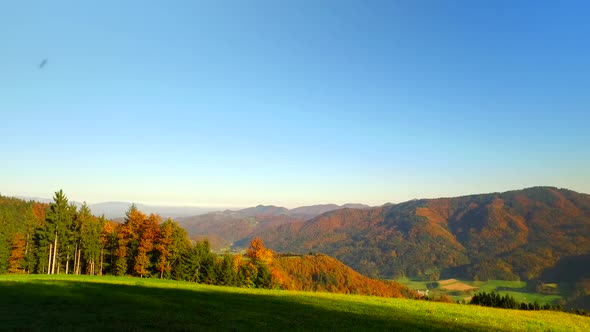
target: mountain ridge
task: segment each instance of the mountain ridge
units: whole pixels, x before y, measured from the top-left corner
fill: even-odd
[[[309,220],[291,223],[266,230],[259,235],[269,247],[280,252],[304,253],[311,251],[325,253],[338,259],[365,275],[386,277],[403,276],[412,276],[441,273],[478,279],[532,279],[540,277],[542,271],[555,265],[561,258],[590,253],[590,195],[553,187],[533,187],[500,193],[468,195],[452,198],[424,199],[362,210],[342,209],[328,212]]]

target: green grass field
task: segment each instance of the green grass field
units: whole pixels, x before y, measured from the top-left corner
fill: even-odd
[[[448,304],[413,300],[380,298],[376,297],[236,288],[201,285],[181,282],[123,277],[97,277],[62,275],[54,276],[34,275],[28,276],[0,276],[0,330],[38,331],[45,330],[87,330],[136,331],[187,330],[240,331],[331,330],[335,331],[392,330],[464,331],[470,330],[523,331],[590,331],[590,318],[559,312],[542,311],[538,312],[496,309],[468,305]]]
[[[510,281],[498,280],[480,281],[458,280],[459,282],[479,288],[475,293],[482,291],[488,292],[495,291],[501,294],[509,294],[515,298],[518,302],[534,302],[536,301],[541,304],[547,303],[552,304],[563,298],[562,294],[553,294],[549,295],[532,292],[528,290],[526,282],[520,281]],[[396,281],[413,289],[418,289],[423,290],[427,289],[427,284],[432,282],[426,281],[421,281],[409,278],[398,278]],[[442,291],[434,289],[439,293],[448,294],[455,300],[459,300],[468,296],[469,295],[453,295],[456,293]],[[558,288],[556,284],[547,284],[546,287]]]

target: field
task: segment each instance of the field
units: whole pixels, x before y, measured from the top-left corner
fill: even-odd
[[[495,291],[501,294],[509,294],[515,298],[518,302],[533,302],[537,301],[540,304],[548,303],[553,304],[563,298],[559,292],[558,285],[554,284],[546,284],[545,288],[552,288],[556,289],[556,294],[543,294],[530,291],[527,287],[526,282],[520,281],[488,280],[490,281],[469,281],[453,279],[448,279],[435,282],[439,285],[433,289],[431,287],[431,293],[450,295],[454,300],[459,300],[464,299],[480,291],[490,292]],[[434,282],[422,281],[415,279],[405,278],[401,278],[395,280],[413,289],[422,290],[428,289],[429,284]],[[466,294],[461,294],[463,292]]]
[[[224,331],[255,330],[261,331],[294,330],[306,331],[311,330],[400,330],[457,331],[480,330],[515,331],[585,331],[590,330],[590,318],[565,313],[544,311],[540,312],[507,310],[465,305],[361,296],[220,287],[161,280],[124,277],[53,276],[36,275],[32,276],[0,276],[0,329],[13,330],[112,330],[138,331],[175,330],[220,330]]]
[[[455,279],[448,279],[446,280],[438,281],[439,287],[442,290],[452,291],[465,292],[472,292],[478,290],[479,288],[461,282]]]

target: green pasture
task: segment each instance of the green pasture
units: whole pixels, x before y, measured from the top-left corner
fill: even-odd
[[[444,331],[492,330],[499,331],[590,331],[590,318],[561,312],[543,311],[521,311],[490,308],[468,305],[448,304],[425,301],[336,294],[238,288],[211,286],[182,282],[124,277],[97,277],[62,275],[33,275],[29,276],[0,276],[0,330],[38,331],[52,330],[77,331],[250,331],[302,331],[325,330],[371,331],[375,330]]]

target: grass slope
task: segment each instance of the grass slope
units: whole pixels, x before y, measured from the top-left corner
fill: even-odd
[[[180,282],[119,277],[53,276],[36,275],[32,276],[0,276],[0,329],[15,330],[111,330],[139,331],[162,330],[270,330],[400,330],[459,331],[472,330],[533,331],[550,330],[555,331],[590,330],[590,318],[556,312],[528,312],[400,299],[389,299],[376,297],[267,290],[259,290],[209,286]]]

